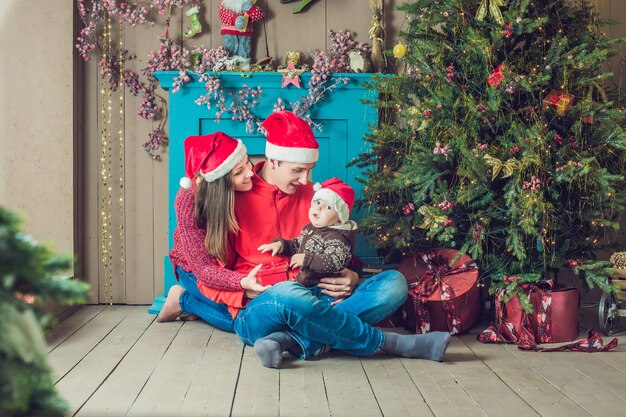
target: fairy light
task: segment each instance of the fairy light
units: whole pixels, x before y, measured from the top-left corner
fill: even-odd
[[[118,132],[119,136],[119,218],[120,274],[121,282],[123,282],[125,277],[125,184],[124,180],[125,174],[125,166],[124,162],[125,154],[124,149],[125,143],[125,134],[124,125],[125,117],[124,86],[122,80],[124,65],[123,54],[124,56],[124,36],[123,25],[119,24],[119,84],[118,88],[119,94],[119,128]]]
[[[106,162],[107,176],[109,183],[106,190],[107,220],[107,253],[108,257],[107,262],[108,269],[106,272],[106,287],[108,290],[108,295],[105,291],[105,303],[112,305],[113,301],[112,281],[113,271],[113,247],[112,224],[113,192],[112,194],[113,171],[112,167],[113,159],[113,154],[112,143],[113,139],[112,122],[112,90],[109,88],[107,92],[107,148],[107,158]],[[112,37],[112,28],[111,17],[109,16],[107,25],[108,31],[107,44],[107,48],[109,52],[109,57],[113,56]],[[113,74],[109,74],[109,82],[112,75]]]
[[[105,78],[101,77],[100,85],[101,119],[101,197],[100,205],[101,237],[101,260],[103,273],[104,291],[104,301],[107,302],[108,295],[111,276],[110,254],[109,252],[110,246],[109,216],[107,214],[110,209],[108,196],[109,182],[110,180],[108,166],[110,158],[109,153],[110,144],[109,146],[110,111],[105,102],[106,97],[105,86]],[[108,62],[110,51],[110,16],[106,11],[103,32],[103,62]]]

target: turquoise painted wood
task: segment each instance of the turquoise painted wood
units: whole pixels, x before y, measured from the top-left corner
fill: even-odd
[[[312,173],[313,181],[319,182],[332,177],[338,177],[353,187],[359,199],[362,187],[356,180],[362,170],[356,167],[346,167],[347,163],[368,148],[362,137],[378,122],[377,111],[370,105],[362,103],[362,99],[373,100],[377,98],[376,92],[366,89],[365,84],[372,74],[336,74],[349,80],[346,86],[342,84],[311,110],[311,118],[323,128],[322,132],[316,131],[315,135],[320,145],[320,158]],[[259,133],[246,133],[245,123],[224,119],[218,122],[215,115],[215,108],[209,109],[194,102],[205,93],[204,83],[198,81],[198,77],[192,74],[192,81],[186,84],[176,93],[171,92],[174,79],[179,72],[164,71],[153,74],[159,81],[162,88],[169,92],[169,172],[168,176],[169,248],[173,246],[173,232],[176,226],[174,203],[180,179],[184,174],[184,157],[183,140],[191,135],[207,134],[220,130],[244,142],[250,155],[263,157],[266,139]],[[258,72],[245,76],[239,73],[220,73],[221,86],[228,92],[236,92],[244,85],[255,88],[260,85],[262,89],[261,101],[253,113],[262,120],[272,113],[274,104],[279,97],[288,102],[295,102],[308,94],[306,86],[311,76],[310,72],[302,75],[302,90],[292,85],[281,88],[282,75],[275,72]],[[367,260],[376,256],[372,247],[359,235],[355,252],[359,258]],[[173,269],[166,255],[165,264],[164,295],[175,282]],[[159,312],[164,298],[161,293],[149,311],[154,313]],[[358,221],[360,215],[355,210],[350,217]]]

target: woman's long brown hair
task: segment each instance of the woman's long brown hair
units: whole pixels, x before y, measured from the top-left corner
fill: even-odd
[[[230,173],[221,178],[209,183],[202,179],[196,197],[194,215],[194,219],[197,226],[202,229],[206,230],[205,240],[204,244],[207,251],[221,261],[226,262],[228,258],[228,232],[236,233],[239,229],[234,210],[234,202],[235,194]]]

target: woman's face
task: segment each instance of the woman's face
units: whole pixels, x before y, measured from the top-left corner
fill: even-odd
[[[253,166],[247,155],[242,158],[242,159],[233,169],[231,172],[231,178],[234,190],[242,192],[248,191],[252,189]]]

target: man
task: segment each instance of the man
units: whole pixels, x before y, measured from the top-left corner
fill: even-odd
[[[263,126],[268,133],[266,145],[266,160],[258,163],[254,166],[253,187],[251,191],[236,194],[235,211],[239,224],[239,230],[232,243],[238,256],[232,268],[241,273],[247,273],[258,264],[270,267],[281,260],[277,257],[271,256],[271,252],[261,253],[257,248],[277,237],[288,239],[298,236],[305,225],[309,223],[308,212],[314,193],[313,185],[308,178],[319,157],[319,146],[309,125],[290,111],[275,112],[265,120]],[[360,318],[367,323],[374,324],[393,313],[405,300],[407,293],[406,281],[399,272],[391,271],[377,275],[358,285],[358,274],[345,268],[339,277],[323,278],[318,285],[321,293],[333,297],[337,308]],[[322,351],[323,346],[291,333],[302,348],[301,358],[313,357]]]

